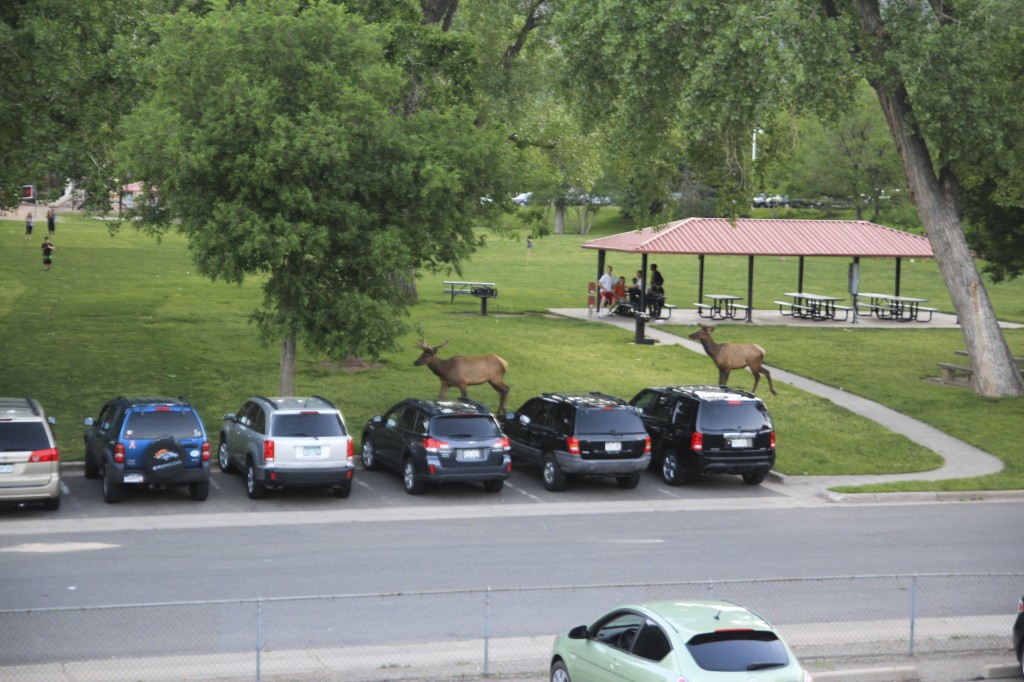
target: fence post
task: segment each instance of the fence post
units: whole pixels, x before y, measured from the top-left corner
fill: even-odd
[[[256,626],[256,663],[255,682],[260,682],[261,676],[261,662],[262,640],[262,600],[258,596],[257,601]]]
[[[485,593],[485,609],[484,632],[484,652],[483,673],[484,677],[489,675],[489,641],[490,619],[490,606],[491,588],[488,586]]]
[[[913,657],[914,651],[915,628],[916,622],[917,581],[917,574],[916,572],[912,578],[911,601],[910,620],[909,643],[909,655]]]
[[[706,598],[710,600],[714,599],[714,593],[713,580],[709,579],[707,587]]]

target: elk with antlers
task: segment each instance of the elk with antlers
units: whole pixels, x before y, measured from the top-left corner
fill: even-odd
[[[433,347],[426,345],[424,340],[420,339],[416,346],[422,353],[414,363],[415,367],[425,365],[441,380],[441,390],[438,399],[444,399],[449,387],[458,387],[463,398],[467,397],[467,386],[488,383],[498,392],[500,397],[499,414],[503,414],[506,407],[506,401],[510,388],[502,381],[508,364],[504,359],[496,355],[476,356],[453,356],[447,359],[437,357],[437,351],[446,345],[448,341]]]
[[[763,348],[755,344],[736,344],[730,343],[716,344],[710,335],[714,330],[713,326],[700,324],[701,329],[687,337],[701,343],[708,356],[710,356],[719,370],[719,384],[726,386],[731,370],[749,367],[755,378],[752,392],[756,392],[757,385],[761,374],[766,375],[772,395],[778,395],[774,389],[770,373],[762,364],[765,352]]]

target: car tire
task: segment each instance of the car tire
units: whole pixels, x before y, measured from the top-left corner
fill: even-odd
[[[362,459],[364,469],[372,471],[378,470],[380,468],[380,464],[376,457],[372,442],[367,434],[362,437],[361,449]]]
[[[640,480],[640,475],[638,471],[629,475],[616,477],[616,482],[621,489],[633,489],[637,487]]]
[[[493,480],[483,481],[483,487],[485,492],[492,493],[497,493],[501,491],[503,487],[504,483],[504,479]]]
[[[99,477],[99,465],[90,459],[87,449],[85,456],[84,463],[84,477],[87,479],[95,479]]]
[[[43,508],[48,511],[55,511],[59,509],[61,504],[61,498],[59,494],[58,496],[46,499],[43,503]]]
[[[746,473],[742,475],[744,483],[748,485],[760,485],[764,481],[765,477],[765,473]]]
[[[204,501],[207,499],[209,492],[209,480],[193,482],[188,484],[190,496],[193,501]]]
[[[121,502],[123,498],[123,491],[124,489],[122,481],[113,481],[109,468],[105,468],[102,477],[102,488],[103,498],[106,503],[113,504]]]
[[[560,661],[556,661],[551,667],[550,682],[571,682],[569,674],[564,662]]]
[[[257,479],[255,468],[251,460],[247,463],[246,476],[246,486],[247,494],[250,499],[260,499],[264,498],[266,491],[265,485]]]
[[[689,478],[683,467],[681,459],[678,454],[673,448],[664,453],[661,470],[663,479],[666,483],[672,486],[679,486],[686,482]]]
[[[173,478],[185,467],[187,456],[185,450],[177,440],[170,436],[164,436],[154,440],[148,445],[143,453],[143,459],[146,469],[148,481],[158,483]]]
[[[335,498],[348,498],[350,495],[352,487],[351,481],[346,481],[346,482],[336,487],[332,488],[332,492]]]
[[[414,460],[410,457],[406,457],[403,463],[403,483],[406,492],[411,495],[417,495],[423,493],[425,488],[425,483],[416,473]]]
[[[233,472],[235,468],[231,462],[228,449],[223,437],[221,437],[218,446],[218,464],[221,471],[225,473],[229,473]]]
[[[542,473],[544,486],[548,491],[555,492],[561,491],[565,489],[568,483],[567,476],[561,469],[552,453],[544,453],[542,460]]]

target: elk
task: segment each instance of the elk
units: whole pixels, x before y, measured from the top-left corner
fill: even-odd
[[[415,346],[423,352],[414,363],[415,367],[425,365],[442,381],[439,399],[444,399],[449,387],[458,387],[463,398],[467,398],[467,386],[488,383],[497,391],[500,397],[499,414],[503,414],[506,407],[506,401],[510,388],[502,381],[508,365],[507,361],[497,355],[475,356],[453,356],[447,359],[437,357],[437,352],[448,343],[448,340],[437,346],[428,346],[422,338]]]
[[[755,344],[736,344],[730,343],[716,344],[710,335],[714,330],[713,326],[700,324],[701,329],[688,336],[689,339],[699,341],[708,355],[719,369],[719,384],[726,386],[731,370],[749,367],[755,379],[752,392],[756,392],[761,373],[768,379],[769,386],[772,394],[777,395],[774,389],[770,373],[762,364],[765,352],[763,348]]]

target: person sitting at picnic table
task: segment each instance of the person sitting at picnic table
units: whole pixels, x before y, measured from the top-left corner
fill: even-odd
[[[624,301],[627,297],[627,291],[624,276],[620,276],[613,287],[613,292],[612,310],[616,309],[620,302]]]
[[[661,285],[653,284],[647,293],[647,301],[649,313],[652,320],[658,319],[665,301],[665,294],[664,289]]]
[[[641,296],[641,289],[637,277],[633,277],[631,286],[628,289],[629,302],[633,305],[634,309],[639,308]]]

